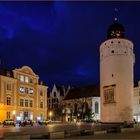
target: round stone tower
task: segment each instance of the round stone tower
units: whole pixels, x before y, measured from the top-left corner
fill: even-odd
[[[119,24],[116,20],[109,28],[107,34],[107,40],[103,42],[100,46],[100,86],[101,106],[101,122],[116,123],[125,122],[123,121],[132,122],[133,120],[133,73],[134,63],[135,59],[133,51],[133,44],[130,40],[126,39],[124,34],[125,30],[122,24]]]

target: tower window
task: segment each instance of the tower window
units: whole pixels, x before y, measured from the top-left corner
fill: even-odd
[[[113,41],[110,42],[113,44]]]
[[[114,50],[112,50],[111,53],[114,53]]]
[[[117,42],[120,44],[120,41]]]
[[[114,77],[113,73],[112,76],[113,77]]]

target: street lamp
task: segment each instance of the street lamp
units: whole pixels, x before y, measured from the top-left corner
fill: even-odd
[[[52,114],[51,110],[49,113],[50,119],[51,121]]]
[[[17,111],[13,110],[13,116],[15,122],[15,116],[16,112]]]

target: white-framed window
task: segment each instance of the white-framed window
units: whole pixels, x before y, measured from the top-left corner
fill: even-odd
[[[20,99],[20,106],[23,107],[24,107],[24,99]]]
[[[12,84],[11,83],[7,83],[6,86],[6,90],[12,90]]]
[[[20,89],[20,93],[24,93],[25,90],[24,87],[20,87],[19,91]]]
[[[29,91],[30,94],[33,94],[33,88],[30,88]]]
[[[29,78],[27,77],[25,77],[25,82],[28,83],[29,82]]]
[[[23,82],[24,82],[24,76],[22,75],[20,75],[20,81]]]
[[[29,100],[25,99],[25,107],[28,107],[28,101]]]
[[[7,105],[11,105],[11,97],[8,96],[6,99],[7,101]]]

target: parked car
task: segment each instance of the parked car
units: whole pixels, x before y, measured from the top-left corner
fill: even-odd
[[[24,121],[19,121],[19,126],[27,126],[25,125],[33,126],[34,122],[33,120],[22,120]]]
[[[5,126],[14,126],[15,128],[16,124],[14,121],[15,120],[10,119],[8,120],[4,120],[2,124],[3,124],[3,128]]]
[[[52,121],[48,120],[42,120],[37,122],[39,123],[37,124],[42,125],[46,125],[50,123]]]

